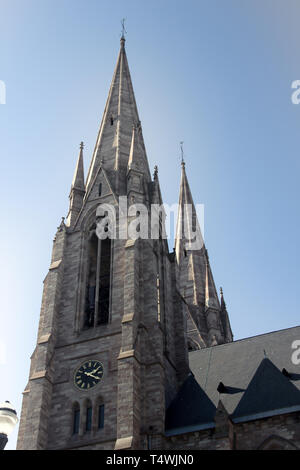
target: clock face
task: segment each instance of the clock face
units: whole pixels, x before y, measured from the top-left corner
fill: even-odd
[[[75,386],[81,390],[88,390],[92,388],[98,384],[102,378],[103,374],[103,367],[102,363],[97,360],[91,360],[86,361],[82,364],[75,370],[74,377],[74,382]]]

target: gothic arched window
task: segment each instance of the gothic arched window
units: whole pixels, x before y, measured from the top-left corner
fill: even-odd
[[[258,448],[258,450],[299,450],[296,445],[291,442],[288,440],[277,435],[272,435],[263,441],[263,442]]]
[[[95,402],[94,424],[95,428],[95,429],[100,430],[104,428],[104,411],[105,409],[104,400],[102,396],[98,396]]]
[[[88,257],[87,274],[86,289],[85,308],[84,327],[87,328],[100,325],[107,324],[109,320],[110,286],[111,262],[111,239],[107,238],[103,240],[98,239],[95,230],[92,230],[90,236],[88,246]]]
[[[94,230],[92,234],[91,234],[88,246],[88,270],[86,291],[85,310],[85,316],[84,327],[90,327],[94,326],[95,308],[96,293],[97,273],[98,243],[98,239]]]
[[[73,406],[73,413],[72,430],[73,434],[77,434],[79,433],[80,415],[80,407],[78,403],[76,402]]]
[[[93,410],[92,405],[90,401],[89,400],[86,404],[86,416],[85,427],[85,431],[87,431],[87,432],[92,430],[92,420]]]
[[[97,425],[98,429],[100,429],[104,428],[104,404],[100,404],[99,406],[98,404],[98,421]]]
[[[107,239],[101,241],[100,245],[101,249],[100,259],[99,282],[98,310],[97,320],[97,324],[104,324],[108,323],[109,317],[110,278],[111,252],[111,241],[108,237]]]

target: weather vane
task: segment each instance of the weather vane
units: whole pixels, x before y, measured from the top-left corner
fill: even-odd
[[[122,28],[122,35],[121,37],[125,39],[125,34],[127,34],[127,32],[125,28],[125,18],[123,18],[121,22]]]

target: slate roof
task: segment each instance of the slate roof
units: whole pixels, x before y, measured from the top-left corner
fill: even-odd
[[[196,430],[198,420],[198,429],[204,428],[209,416],[212,417],[212,408],[210,404],[209,412],[204,410],[209,402],[216,408],[220,399],[234,422],[245,421],[292,411],[300,410],[300,365],[292,363],[292,355],[295,350],[292,346],[293,342],[300,339],[300,326],[252,337],[212,347],[190,352],[189,357],[191,374],[181,388],[167,411],[166,428],[167,434],[176,434],[176,429]],[[194,413],[185,411],[185,402],[193,405]],[[288,378],[282,372],[284,367],[289,374]],[[198,384],[199,388],[192,384],[192,378]],[[221,382],[225,386],[225,390],[219,386]]]
[[[254,416],[271,415],[275,412],[300,406],[300,391],[268,358],[264,358],[260,364],[252,379],[231,417],[234,421],[243,418]]]
[[[166,415],[166,429],[176,429],[177,433],[181,433],[183,429],[188,426],[192,430],[195,426],[195,429],[199,429],[199,423],[206,428],[214,427],[214,417],[216,412],[216,408],[215,406],[199,385],[192,374],[190,374],[180,389],[174,400],[173,400],[168,409]],[[198,406],[200,402],[202,406]]]

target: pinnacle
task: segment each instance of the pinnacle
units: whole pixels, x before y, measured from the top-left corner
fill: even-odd
[[[75,189],[83,190],[85,189],[84,178],[83,157],[83,152],[84,144],[82,141],[80,144],[80,149],[74,174],[72,182],[72,188],[77,188]]]

